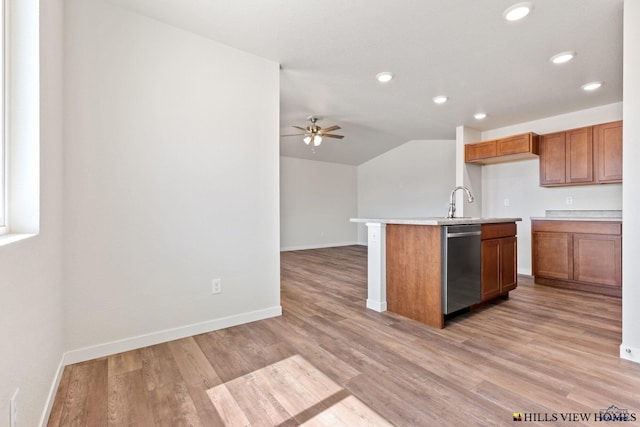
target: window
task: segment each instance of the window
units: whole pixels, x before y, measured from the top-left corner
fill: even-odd
[[[5,76],[5,43],[6,39],[5,34],[5,0],[0,0],[0,235],[4,234],[8,231],[7,218],[7,162],[6,119],[6,103],[5,90],[7,86]]]

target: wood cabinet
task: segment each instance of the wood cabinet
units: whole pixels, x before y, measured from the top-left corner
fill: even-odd
[[[442,307],[442,279],[441,226],[387,224],[386,229],[386,298],[388,311],[410,318],[437,328],[444,328],[444,317]]]
[[[465,162],[469,163],[486,164],[490,164],[535,158],[538,153],[538,135],[533,133],[524,134],[493,140],[474,143],[465,145]]]
[[[540,186],[558,186],[621,182],[622,178],[622,122],[620,121],[544,135],[540,136]]]
[[[509,292],[517,287],[517,239],[516,235],[517,229],[515,223],[497,223],[495,224],[482,224],[482,231],[481,254],[482,259],[481,264],[482,277],[481,281],[482,285],[482,303],[500,296],[506,296]]]
[[[597,167],[597,181],[601,183],[617,183],[622,182],[622,146],[623,128],[622,121],[618,121],[594,126],[593,134],[594,142],[594,149]]]
[[[540,186],[548,186],[565,184],[566,180],[566,139],[565,132],[552,133],[554,134],[542,135],[540,138]]]
[[[437,328],[443,328],[445,317],[442,306],[443,273],[442,240],[442,226],[432,225],[386,224],[386,298],[388,311],[413,319]],[[481,274],[482,302],[501,296],[505,296],[517,286],[516,227],[515,222],[481,224]]]
[[[566,132],[566,183],[592,183],[594,179],[593,172],[593,152],[592,127],[571,130]]]
[[[621,296],[622,272],[622,251],[621,222],[613,221],[556,221],[534,220],[532,224],[532,260],[535,283],[581,290],[615,296]]]

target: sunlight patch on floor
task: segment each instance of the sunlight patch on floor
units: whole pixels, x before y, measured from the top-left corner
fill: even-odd
[[[387,421],[354,396],[334,382],[299,355],[295,355],[288,358],[207,390],[207,394],[226,425],[243,426],[274,426],[287,422],[307,426],[392,426]]]

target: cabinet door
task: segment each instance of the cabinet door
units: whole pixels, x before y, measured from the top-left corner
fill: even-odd
[[[496,146],[496,140],[491,141],[469,144],[465,145],[465,162],[471,162],[471,161],[494,157],[497,155]]]
[[[593,132],[596,157],[597,173],[597,181],[601,183],[622,182],[622,144],[623,128],[622,121],[596,125]]]
[[[557,133],[540,136],[540,186],[546,186],[561,185],[566,183],[566,144],[564,131]]]
[[[500,258],[499,243],[500,239],[482,240],[481,247],[481,259],[482,257],[481,273],[482,301],[486,301],[497,297],[500,293]]]
[[[612,235],[584,234],[573,234],[573,240],[574,250],[573,254],[574,264],[574,280],[610,286],[621,286],[622,279],[621,244],[621,237]]]
[[[576,129],[566,132],[566,183],[589,183],[594,182],[593,167],[593,154],[592,127],[586,127],[584,128]]]
[[[573,244],[572,233],[560,233],[534,232],[532,246],[533,270],[534,276],[569,280],[573,280]]]
[[[517,287],[517,237],[509,237],[505,238],[499,239],[500,245],[499,251],[500,261],[500,282],[501,286],[500,293],[504,293],[512,290]]]
[[[500,139],[496,141],[497,154],[498,156],[525,153],[531,152],[531,134],[529,133]]]

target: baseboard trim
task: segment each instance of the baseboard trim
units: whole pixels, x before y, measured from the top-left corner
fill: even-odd
[[[56,393],[58,389],[61,380],[65,365],[64,364],[64,358],[61,358],[60,362],[58,367],[45,403],[45,407],[39,423],[40,427],[46,427],[49,419],[54,402]]]
[[[63,359],[64,366],[89,360],[166,342],[204,333],[265,319],[279,316],[283,313],[281,305],[264,309],[198,323],[171,329],[133,337],[111,342],[64,352]]]
[[[352,242],[345,242],[320,244],[306,245],[299,245],[293,246],[281,247],[280,251],[282,252],[299,250],[316,249],[334,247],[349,246],[356,245],[360,245],[356,240]]]
[[[387,301],[381,302],[368,299],[367,299],[366,303],[366,307],[373,310],[378,312],[382,312],[387,311]]]
[[[623,359],[638,363],[640,363],[640,348],[634,348],[629,346],[622,343],[620,347],[620,357]]]

